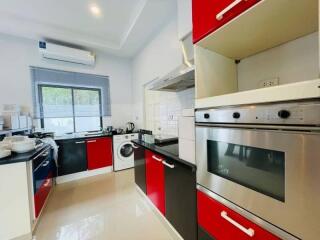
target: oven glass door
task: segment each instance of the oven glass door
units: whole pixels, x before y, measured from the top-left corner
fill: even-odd
[[[267,149],[232,143],[211,140],[207,140],[207,162],[208,172],[232,181],[246,187],[274,198],[283,202],[285,198],[285,152],[271,149]]]

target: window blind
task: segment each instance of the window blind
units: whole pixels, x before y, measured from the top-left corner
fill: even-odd
[[[41,111],[40,105],[39,86],[42,85],[62,86],[71,87],[75,87],[91,89],[99,89],[101,93],[101,116],[111,116],[110,88],[109,77],[105,76],[90,74],[57,70],[35,67],[31,67],[30,70],[31,70],[32,88],[33,99],[34,117],[37,118],[42,118],[43,114]]]

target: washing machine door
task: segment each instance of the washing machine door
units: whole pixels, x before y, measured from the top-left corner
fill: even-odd
[[[134,154],[134,150],[131,142],[125,142],[121,144],[118,149],[118,157],[123,160],[130,158]]]

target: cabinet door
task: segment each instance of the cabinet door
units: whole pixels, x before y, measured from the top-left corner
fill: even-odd
[[[198,218],[198,223],[202,229],[208,233],[212,237],[219,240],[235,240],[233,239],[242,240],[280,240],[280,239],[244,217],[225,206],[221,203],[213,199],[202,192],[198,190],[197,194]]]
[[[193,42],[195,43],[197,42],[209,34],[239,15],[243,12],[251,7],[256,4],[260,0],[193,0],[192,2],[193,36]],[[225,12],[222,17],[218,19],[217,15],[223,11],[228,9],[230,5],[230,10]]]
[[[185,240],[193,240],[197,239],[197,225],[196,202],[196,170],[188,166],[175,161],[167,160],[163,163],[167,163],[165,167],[165,189],[166,217],[173,226],[180,234]]]
[[[165,192],[164,171],[164,166],[162,163],[163,158],[160,156],[150,151],[146,150],[146,184],[147,196],[159,210],[164,216],[165,214]]]
[[[35,217],[38,218],[39,214],[40,214],[43,207],[49,194],[52,187],[53,182],[52,173],[49,173],[49,174],[46,179],[42,184],[34,196],[35,212]]]
[[[112,166],[112,139],[110,138],[98,138],[96,139],[90,139],[86,141],[87,145],[87,150],[88,170],[92,170],[109,166]]]
[[[146,194],[146,169],[145,152],[144,148],[140,146],[136,145],[134,145],[134,166],[135,178],[135,182],[144,193]]]
[[[60,176],[79,172],[86,171],[87,169],[87,161],[86,146],[86,142],[83,140],[68,140],[60,142],[59,141],[58,170],[58,176]]]

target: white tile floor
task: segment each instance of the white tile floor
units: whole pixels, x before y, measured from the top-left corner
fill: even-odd
[[[147,202],[138,192],[135,186],[133,170],[129,170],[93,177],[74,182],[58,185],[55,189],[42,216],[35,232],[34,239],[39,240],[129,240],[170,240],[175,238],[165,225],[161,222]]]

